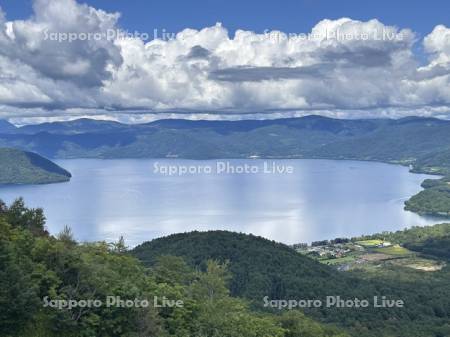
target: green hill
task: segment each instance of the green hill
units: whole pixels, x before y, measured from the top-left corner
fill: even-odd
[[[42,184],[68,181],[71,177],[70,173],[54,163],[34,153],[8,148],[0,148],[0,184]]]
[[[208,258],[222,262],[230,261],[230,270],[234,275],[230,288],[233,295],[246,297],[254,299],[266,296],[273,298],[283,298],[287,296],[300,296],[304,298],[324,295],[324,288],[328,289],[332,287],[339,291],[345,291],[346,283],[333,270],[299,254],[286,245],[255,236],[222,231],[211,231],[207,232],[193,232],[186,234],[176,234],[161,238],[143,244],[133,249],[133,254],[149,266],[153,265],[157,257],[163,255],[169,255],[182,256],[189,264],[203,268]]]
[[[450,270],[446,268],[433,274],[426,274],[400,267],[385,267],[383,271],[365,272],[340,272],[329,266],[323,265],[304,256],[287,246],[255,236],[219,231],[177,234],[147,242],[135,248],[131,253],[149,267],[154,266],[160,256],[172,255],[181,257],[192,266],[205,271],[205,261],[211,259],[223,262],[229,261],[229,267],[232,277],[229,287],[233,296],[243,297],[251,301],[253,308],[265,311],[263,298],[288,300],[311,299],[325,300],[327,296],[339,296],[343,299],[365,299],[372,301],[375,296],[403,300],[407,305],[403,308],[376,308],[372,306],[365,308],[306,308],[302,309],[307,315],[324,323],[332,323],[347,329],[354,336],[406,336],[410,337],[443,336],[450,332],[450,328],[447,324],[450,316],[450,285],[448,281]]]

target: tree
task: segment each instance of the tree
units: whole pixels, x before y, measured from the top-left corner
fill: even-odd
[[[69,226],[65,225],[62,231],[57,235],[57,239],[60,241],[70,245],[72,245],[76,243],[72,230]]]
[[[38,308],[39,304],[39,299],[37,295],[37,286],[33,281],[32,274],[34,267],[32,262],[29,257],[23,254],[19,246],[9,240],[12,235],[16,236],[16,242],[31,239],[28,237],[24,238],[22,233],[13,233],[10,227],[0,219],[0,318],[0,336],[14,335],[20,331],[26,325]]]
[[[126,246],[125,241],[123,236],[120,236],[118,241],[115,243],[113,243],[113,251],[120,254],[122,253],[126,253],[128,251],[128,247]]]
[[[26,208],[23,198],[18,198],[9,207],[6,212],[6,221],[14,227],[19,227],[30,230],[34,235],[48,235],[48,233],[45,229],[45,225],[46,219],[44,214],[43,209],[39,208],[35,209]]]

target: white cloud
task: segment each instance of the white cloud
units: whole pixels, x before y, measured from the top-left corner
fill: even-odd
[[[362,22],[344,18],[337,20],[322,20],[308,33],[294,36],[276,31],[261,33],[239,30],[231,38],[225,27],[219,24],[199,30],[186,29],[178,33],[173,41],[156,40],[91,38],[96,34],[103,34],[118,29],[117,22],[119,15],[76,3],[75,0],[34,0],[34,16],[24,21],[8,21],[0,12],[0,117],[53,116],[89,115],[116,114],[122,116],[131,115],[130,120],[141,120],[145,112],[187,111],[195,116],[196,111],[200,117],[206,112],[226,114],[235,113],[277,112],[277,116],[314,112],[339,116],[400,116],[413,114],[446,116],[450,109],[450,29],[440,24],[420,42],[411,30],[388,26],[376,20]],[[415,43],[422,43],[429,58],[429,64],[420,67],[412,50]],[[51,33],[66,34],[91,34],[89,39],[70,41],[56,41],[49,38]]]
[[[432,63],[435,64],[441,63],[448,64],[450,61],[450,29],[442,25],[437,25],[434,29],[429,35],[425,37],[424,41],[424,45],[427,51],[432,54]]]

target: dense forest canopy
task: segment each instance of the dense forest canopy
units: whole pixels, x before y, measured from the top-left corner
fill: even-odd
[[[450,294],[450,285],[448,281],[450,274],[450,267],[431,274],[400,267],[389,267],[370,273],[366,271],[338,272],[332,267],[322,265],[298,253],[290,247],[258,237],[242,234],[219,231],[197,232],[172,235],[145,243],[133,249],[132,253],[150,267],[154,264],[158,256],[169,254],[181,257],[191,266],[204,270],[205,266],[204,261],[211,259],[229,263],[229,268],[232,273],[230,288],[233,295],[248,299],[256,310],[263,310],[263,300],[264,296],[274,299],[322,299],[331,294],[339,295],[343,298],[371,298],[375,295],[403,299],[407,305],[402,309],[380,309],[370,308],[366,310],[329,308],[305,309],[305,313],[319,321],[341,325],[352,334],[360,336],[435,336],[442,332],[450,333],[448,322],[450,315],[450,299],[445,294]],[[450,225],[426,228],[422,231],[437,239],[450,230]],[[419,240],[412,240],[415,234],[407,234],[401,244],[410,243],[411,250],[413,242],[427,242]],[[382,233],[386,238],[391,238],[387,233]]]

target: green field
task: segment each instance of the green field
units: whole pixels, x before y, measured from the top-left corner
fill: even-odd
[[[379,245],[383,243],[383,241],[381,240],[373,239],[375,240],[370,240],[358,241],[355,243],[364,247],[374,247]]]
[[[414,255],[414,253],[407,249],[398,245],[394,245],[394,246],[378,248],[375,248],[374,251],[378,253],[382,253],[387,255],[400,256],[405,256]]]
[[[355,256],[349,255],[351,256],[344,256],[346,257],[328,259],[320,260],[318,261],[320,262],[327,265],[338,265],[346,263],[350,263],[355,261]]]

